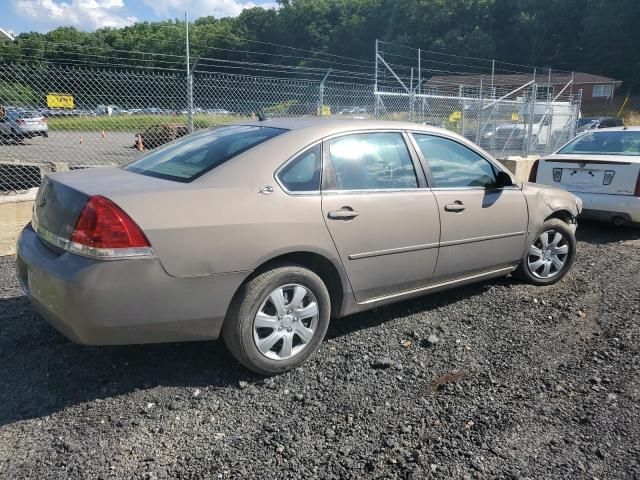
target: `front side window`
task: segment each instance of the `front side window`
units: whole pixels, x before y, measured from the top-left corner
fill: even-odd
[[[591,131],[578,137],[558,151],[559,154],[603,155],[625,155],[640,156],[640,131]]]
[[[321,168],[321,145],[319,144],[302,153],[282,168],[278,174],[278,178],[284,187],[291,192],[316,192],[320,190]]]
[[[287,130],[269,127],[251,126],[236,126],[222,127],[197,133],[181,138],[160,148],[125,166],[125,170],[156,177],[183,182],[189,182],[245,151],[285,132]]]
[[[480,187],[486,188],[494,186],[496,182],[496,174],[493,167],[487,160],[472,150],[461,144],[449,139],[432,135],[414,134],[415,139],[430,168],[435,183],[434,187],[439,188]]]
[[[374,190],[418,188],[417,179],[411,158],[402,134],[393,132],[382,132],[347,135],[332,139],[328,142],[329,146],[329,155],[336,178],[338,190]]]

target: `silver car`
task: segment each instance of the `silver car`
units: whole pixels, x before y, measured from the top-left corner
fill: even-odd
[[[534,285],[550,285],[565,276],[575,258],[575,219],[582,209],[580,199],[562,190],[517,182],[503,166],[469,141],[448,131],[408,123],[307,118],[271,120],[226,126],[193,134],[166,145],[123,167],[55,173],[46,177],[37,196],[32,223],[24,229],[18,242],[17,273],[25,292],[47,320],[69,338],[84,344],[119,344],[216,339],[221,335],[235,358],[260,374],[275,374],[297,366],[318,349],[330,320],[409,298],[512,273]]]
[[[26,110],[8,109],[5,114],[0,120],[0,137],[16,139],[31,138],[37,136],[48,137],[48,126],[46,118],[38,112]]]

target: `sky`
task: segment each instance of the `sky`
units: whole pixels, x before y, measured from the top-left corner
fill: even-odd
[[[243,9],[258,6],[271,8],[276,6],[275,0],[0,0],[0,28],[16,34],[31,31],[45,32],[60,26],[74,26],[82,30],[93,30],[104,26],[122,27],[138,21],[150,21],[183,18],[186,10],[189,14],[190,20],[203,16],[225,17],[238,15]]]

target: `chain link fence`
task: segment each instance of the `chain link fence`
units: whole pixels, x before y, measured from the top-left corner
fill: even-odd
[[[515,92],[504,92],[481,87],[472,91],[450,86],[454,91],[435,94],[408,92],[402,89],[376,90],[372,84],[270,77],[223,73],[194,72],[190,78],[180,72],[115,70],[43,64],[0,64],[0,196],[38,187],[43,174],[48,172],[122,164],[136,158],[144,152],[195,130],[251,119],[259,113],[267,117],[320,115],[324,116],[391,119],[428,124],[453,130],[474,141],[498,157],[549,152],[573,137],[580,108],[579,96],[573,95],[540,98],[535,82]]]

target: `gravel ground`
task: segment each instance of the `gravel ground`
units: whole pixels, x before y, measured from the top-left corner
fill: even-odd
[[[46,325],[20,294],[10,258],[0,259],[0,478],[399,478],[640,479],[640,231],[585,224],[579,228],[579,253],[572,273],[555,287],[534,288],[508,278],[405,302],[334,322],[321,349],[303,368],[270,380],[261,380],[237,366],[220,342],[120,347],[83,347],[72,344]]]

